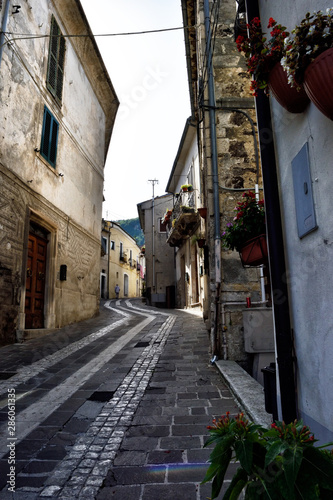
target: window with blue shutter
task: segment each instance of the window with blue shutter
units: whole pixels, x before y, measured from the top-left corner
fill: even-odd
[[[42,133],[41,146],[40,150],[41,154],[48,162],[51,166],[55,168],[56,164],[57,147],[59,124],[52,114],[50,112],[46,106],[44,108],[44,113]]]
[[[51,34],[49,48],[48,73],[47,74],[47,86],[51,93],[60,105],[62,98],[62,94],[64,70],[64,62],[66,46],[65,44],[65,40],[54,17],[52,15],[51,26]]]

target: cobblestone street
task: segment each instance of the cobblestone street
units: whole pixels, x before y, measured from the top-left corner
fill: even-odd
[[[66,499],[126,500],[205,499],[210,497],[210,484],[200,485],[205,474],[210,450],[203,447],[211,420],[228,411],[235,415],[240,410],[216,367],[210,364],[208,335],[201,317],[194,313],[176,310],[164,310],[148,307],[138,300],[120,300],[102,304],[100,317],[70,326],[42,338],[0,348],[1,435],[0,439],[1,469],[0,499],[32,500],[53,498]],[[9,434],[8,389],[15,394],[15,436]],[[12,443],[15,456],[15,474],[9,477],[11,452],[8,443]]]

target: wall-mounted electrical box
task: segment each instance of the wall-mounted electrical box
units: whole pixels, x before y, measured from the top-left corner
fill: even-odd
[[[292,161],[292,169],[294,193],[295,199],[298,234],[300,239],[312,231],[317,228],[312,190],[312,186],[310,170],[308,147],[308,143],[306,143]]]

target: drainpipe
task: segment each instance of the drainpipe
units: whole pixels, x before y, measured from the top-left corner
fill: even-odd
[[[286,269],[279,195],[279,191],[271,117],[269,99],[261,89],[256,98],[256,110],[259,135],[266,214],[271,280],[273,309],[276,340],[277,360],[279,380],[282,418],[287,424],[297,418],[297,400],[295,384],[295,370],[293,354],[293,344],[289,305],[288,290],[286,276]],[[245,0],[248,19],[248,22],[255,17],[259,17],[259,11],[258,0]]]
[[[211,330],[212,356],[217,355],[218,313],[220,287],[221,283],[221,245],[220,222],[219,191],[218,172],[217,149],[215,115],[215,96],[212,57],[211,42],[210,16],[209,7],[209,0],[204,0],[204,6],[205,26],[207,61],[208,87],[209,113],[210,131],[211,154],[213,185],[214,213],[215,269],[215,312],[214,325]]]
[[[2,22],[0,37],[0,65],[1,65],[3,50],[5,43],[5,34],[4,34],[6,30],[8,18],[10,0],[6,0],[6,2],[3,15]]]

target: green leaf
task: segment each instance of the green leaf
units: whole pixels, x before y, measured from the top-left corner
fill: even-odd
[[[208,459],[212,462],[220,459],[221,456],[229,450],[231,450],[233,444],[235,440],[236,439],[232,436],[225,436],[224,439],[218,442],[213,450],[210,455],[210,459]]]
[[[246,489],[245,496],[245,500],[268,500],[266,499],[270,497],[267,497],[261,483],[257,481],[255,482],[250,482],[247,487]]]
[[[212,490],[212,498],[215,498],[214,493],[215,495],[217,491],[217,496],[222,486],[225,474],[230,462],[232,456],[232,452],[231,448],[225,450],[225,452],[221,455],[219,455],[219,459],[212,462],[208,469],[205,477],[201,484],[208,482],[213,479]]]
[[[310,474],[316,481],[319,486],[328,490],[333,491],[333,461],[331,457],[324,452],[317,448],[312,446],[308,446],[308,447],[304,449],[302,467],[300,471],[298,478],[300,482],[302,477]]]
[[[248,476],[247,472],[242,468],[238,468],[228,488],[223,497],[223,500],[237,500],[241,492],[244,488],[247,482]]]
[[[319,495],[320,500],[332,500],[332,492],[333,491],[320,488],[320,492]]]
[[[218,463],[212,463],[208,468],[205,476],[201,483],[202,484],[203,484],[212,480],[213,478],[217,473],[220,466],[220,464]]]
[[[212,499],[215,499],[219,494],[222,487],[224,478],[225,472],[219,471],[217,475],[215,477],[212,484]]]
[[[284,442],[281,440],[276,440],[271,444],[267,450],[267,453],[265,459],[265,467],[266,467],[272,462],[273,462],[276,457],[280,454],[281,454],[288,448],[288,444]]]
[[[286,479],[290,492],[294,492],[294,487],[299,470],[302,462],[303,456],[303,449],[299,447],[295,446],[294,448],[290,448],[285,451],[283,455],[283,467]],[[293,495],[289,497],[291,500],[295,497]]]
[[[251,474],[253,455],[253,443],[245,439],[241,439],[243,440],[237,441],[235,442],[234,446],[237,458],[240,462],[242,466],[248,474]]]

